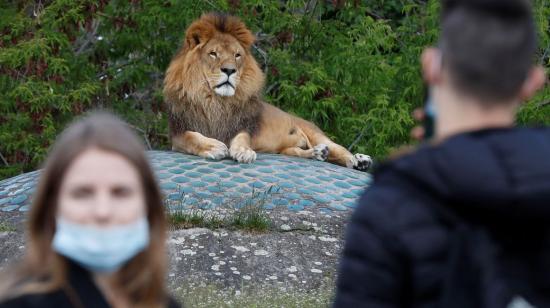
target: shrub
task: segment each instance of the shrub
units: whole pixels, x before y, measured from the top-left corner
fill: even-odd
[[[34,169],[44,158],[55,137],[70,120],[92,108],[109,108],[132,124],[151,148],[168,149],[167,123],[161,90],[164,71],[180,44],[186,26],[204,12],[221,11],[239,15],[259,37],[254,52],[268,77],[265,93],[267,101],[314,122],[339,143],[356,151],[383,157],[392,149],[409,141],[409,130],[414,124],[410,116],[412,110],[423,103],[422,83],[419,70],[419,56],[423,48],[437,41],[439,1],[399,0],[377,1],[217,0],[204,1],[184,0],[133,0],[129,1],[89,0],[6,0],[0,4],[0,150],[8,166],[1,160],[0,179]],[[546,89],[523,107],[518,120],[520,124],[550,124],[550,89]],[[535,0],[534,5],[540,36],[539,61],[550,67],[549,4],[543,0]]]

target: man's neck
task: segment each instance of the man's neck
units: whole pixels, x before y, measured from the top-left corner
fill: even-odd
[[[492,104],[493,107],[485,107],[475,100],[464,97],[459,97],[451,92],[439,90],[434,93],[436,102],[436,139],[442,140],[454,135],[467,132],[495,128],[502,128],[514,126],[517,109],[517,104],[513,103],[499,104]]]

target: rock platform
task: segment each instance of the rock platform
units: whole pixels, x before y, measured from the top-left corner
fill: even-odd
[[[336,274],[339,255],[342,249],[346,223],[355,206],[358,198],[372,181],[369,174],[322,162],[279,155],[259,154],[256,162],[251,164],[239,164],[231,160],[211,161],[197,157],[174,152],[150,151],[148,156],[165,197],[165,203],[168,211],[183,211],[195,209],[214,211],[229,207],[238,208],[251,199],[261,200],[261,206],[270,218],[271,228],[265,232],[251,232],[240,230],[193,228],[189,229],[171,230],[168,237],[169,263],[168,281],[173,292],[189,294],[190,289],[212,285],[219,289],[239,290],[245,287],[262,289],[268,287],[284,292],[291,291],[308,292],[324,288],[332,288]],[[20,258],[24,251],[24,221],[31,206],[32,196],[41,171],[35,171],[0,181],[0,222],[4,227],[0,232],[0,268]]]

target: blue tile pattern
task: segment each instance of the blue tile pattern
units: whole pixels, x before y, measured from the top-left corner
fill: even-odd
[[[357,198],[371,182],[371,175],[323,162],[280,155],[259,154],[257,162],[250,164],[239,164],[229,159],[214,161],[175,152],[161,151],[149,151],[148,156],[167,201],[167,206],[171,208],[187,208],[191,206],[198,206],[202,208],[212,208],[233,202],[237,199],[244,200],[258,198],[262,200],[264,209],[286,208],[291,211],[315,210],[328,214],[335,212],[352,211],[356,206]],[[0,181],[0,212],[27,212],[30,208],[32,198],[41,170]],[[176,205],[173,201],[178,201]]]

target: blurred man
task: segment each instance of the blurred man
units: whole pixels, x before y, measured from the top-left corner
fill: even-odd
[[[363,195],[349,225],[338,280],[334,307],[508,307],[513,308],[550,307],[550,129],[514,128],[515,117],[520,104],[534,95],[545,83],[544,69],[532,65],[536,48],[536,34],[529,2],[520,0],[457,0],[443,2],[439,48],[426,49],[422,57],[422,68],[426,82],[429,86],[435,114],[435,136],[431,142],[420,147],[415,152],[383,164],[375,173],[375,182]]]

